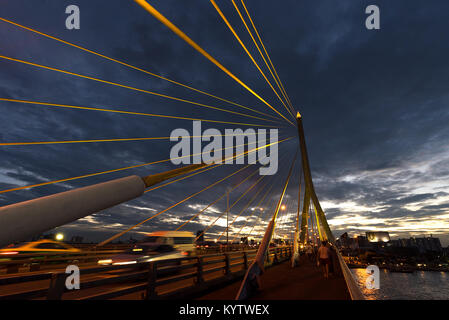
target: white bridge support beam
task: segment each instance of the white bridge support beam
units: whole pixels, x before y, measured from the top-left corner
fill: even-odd
[[[145,189],[166,180],[209,166],[210,164],[201,163],[188,165],[183,167],[147,176],[141,177],[135,175],[117,179],[110,181],[34,199],[6,206],[0,207],[0,247],[38,235],[43,232],[74,221],[100,211],[136,198],[142,195]]]
[[[69,223],[81,218],[141,196],[145,189],[145,184],[141,177],[135,175],[68,191],[40,198],[0,207],[0,247],[7,245],[16,241],[22,241],[33,236],[56,227]]]

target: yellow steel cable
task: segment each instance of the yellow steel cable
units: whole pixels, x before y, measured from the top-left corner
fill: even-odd
[[[225,99],[206,92],[192,87],[173,80],[151,72],[137,67],[116,59],[107,56],[94,51],[50,35],[37,30],[0,17],[0,21],[3,21],[32,32],[57,41],[95,55],[122,65],[133,69],[147,74],[183,87],[228,103],[232,104],[241,108],[260,114],[273,118],[278,119],[278,118],[263,112],[253,109]]]
[[[291,112],[285,104],[266,76],[253,57],[246,47],[245,45],[227,19],[223,13],[214,0],[210,0],[210,1],[216,10],[227,26],[231,32],[237,40],[249,57],[253,63],[259,71],[272,90],[284,106],[285,108],[291,116],[292,116],[294,120],[295,118]]]
[[[323,235],[322,235],[319,219],[317,211],[315,207],[316,206],[313,206],[314,208],[316,220],[317,227],[319,235],[320,241],[323,241],[324,239]]]
[[[106,142],[118,142],[135,141],[158,140],[164,139],[168,139],[171,137],[150,137],[146,138],[134,138],[112,139],[104,139],[84,140],[80,140],[58,141],[49,141],[27,142],[15,142],[1,143],[0,141],[0,146],[15,146],[32,145],[36,145],[59,144],[64,144],[83,143]]]
[[[226,157],[221,164],[218,164],[211,167],[206,167],[206,169],[204,169],[198,172],[195,172],[186,176],[182,177],[158,186],[145,190],[144,194],[145,193],[155,190],[168,185],[185,179],[196,175],[210,170],[218,167],[223,165],[226,160],[226,159]],[[253,151],[249,151],[247,152],[243,152],[242,154],[234,156],[232,156],[228,158],[227,159],[233,158],[236,160],[241,157],[246,155],[248,153]]]
[[[206,229],[201,232],[195,239],[195,241],[199,239],[203,234],[213,226],[214,226],[217,221],[229,210],[230,210],[241,200],[242,196],[241,196],[235,201],[234,201],[232,205],[225,211],[220,215],[211,223],[206,228]],[[249,190],[246,190],[245,195],[246,193]],[[246,180],[250,177],[246,177],[248,178],[244,180]],[[235,189],[234,187],[231,191]]]
[[[281,229],[281,225],[284,226],[288,221],[288,211],[292,204],[291,200],[288,200],[285,206],[286,206],[286,208],[284,214],[283,214],[281,219],[280,219],[278,236],[281,237],[281,232],[283,232],[283,236],[285,234]],[[288,226],[287,227],[288,229]]]
[[[97,78],[79,74],[72,72],[43,65],[27,61],[5,56],[1,55],[0,54],[0,58],[7,60],[16,62],[57,72],[91,80],[98,82],[107,84],[127,89],[152,95],[176,101],[190,104],[201,107],[207,108],[224,112],[252,118],[260,120],[273,122],[277,122],[276,120],[272,120],[260,117],[238,112],[225,109],[204,104],[180,98],[167,95],[133,87]]]
[[[259,213],[257,217],[254,222],[254,224],[257,222],[261,215],[263,211],[264,210],[260,210],[259,207],[264,200],[272,189],[274,185],[272,184],[267,190],[265,193],[256,205],[256,210],[259,209]],[[232,243],[238,238],[244,229],[247,225],[249,221],[250,220],[247,219],[244,225],[240,228],[239,232],[235,235],[231,242]]]
[[[269,211],[266,211],[264,217],[261,221],[260,225],[266,224],[265,220],[266,220],[269,215]],[[252,234],[256,225],[256,223],[254,223],[251,230],[246,234],[244,235],[249,238]],[[256,237],[258,238],[260,237],[260,233],[256,233],[258,234],[253,236],[255,239]],[[274,202],[273,204],[270,208],[270,211],[273,208]]]
[[[272,218],[273,224],[274,222],[273,231],[276,229],[276,224],[279,211],[280,208],[288,186],[291,176],[294,165],[296,161],[299,148],[297,150],[288,174],[286,182],[285,182],[283,190],[279,200],[274,214]]]
[[[32,188],[47,185],[85,178],[105,174],[126,170],[161,163],[166,162],[177,159],[181,159],[183,158],[197,155],[202,153],[190,155],[187,156],[177,157],[173,159],[166,159],[137,165],[131,166],[110,170],[99,172],[84,175],[68,178],[57,180],[50,181],[37,184],[30,185],[19,187],[4,190],[0,190],[0,194],[15,191]],[[287,140],[291,139],[291,137],[284,139],[279,141],[275,143],[271,143],[264,146],[260,147],[247,151],[248,153],[257,150],[268,147],[273,144],[280,143]],[[229,149],[227,148],[221,148],[221,150]]]
[[[264,213],[264,217],[261,221],[261,223],[265,223],[266,218],[268,217],[269,213],[273,207],[274,203],[270,206],[270,208],[266,210],[263,210],[259,216],[260,219],[262,213]],[[256,225],[258,220],[256,220],[253,225],[250,231],[249,232],[244,235],[249,238],[251,235]],[[274,182],[273,185],[271,186],[274,186]],[[268,205],[267,203],[266,205]]]
[[[235,201],[233,203],[229,208],[229,209],[225,211],[220,215],[204,230],[195,238],[195,241],[215,224],[223,215],[234,207],[242,198],[249,190],[250,189],[247,189],[242,196],[241,196]],[[252,188],[252,186],[249,187]]]
[[[294,109],[292,105],[289,97],[275,68],[267,51],[265,47],[257,29],[251,17],[243,0],[241,0],[241,2],[250,21],[262,46],[267,57],[280,84],[281,85],[288,100],[293,111],[294,111],[293,108]]]
[[[181,228],[200,215],[213,205],[226,196],[227,193],[225,193],[211,203],[209,204],[196,214],[189,219],[176,229],[174,230],[177,231],[181,229]],[[259,171],[259,168],[253,171],[253,172],[240,182],[229,190],[229,192],[231,192],[242,184],[246,181],[252,176]]]
[[[218,238],[217,242],[218,241],[219,241],[226,231],[234,224],[238,217],[240,217],[243,212],[248,208],[258,195],[263,189],[262,187],[258,192],[255,193],[255,194],[240,211],[234,218],[232,222],[229,224],[228,225]],[[259,183],[260,183],[265,176],[261,176],[248,190],[245,194],[248,192]]]
[[[267,223],[265,221],[269,215],[269,213],[273,208],[275,203],[273,203],[270,207],[270,209],[263,212],[264,214],[264,218],[260,221],[260,225],[263,225]],[[251,236],[256,225],[256,222],[255,222],[252,227],[250,231],[249,232],[244,235],[249,238]],[[258,238],[259,236],[259,232],[257,236]],[[254,237],[256,237],[255,235]]]
[[[241,125],[248,126],[256,126],[269,127],[276,128],[276,126],[265,125],[259,124],[253,124],[236,122],[224,121],[205,119],[175,116],[146,113],[135,112],[119,110],[109,109],[90,107],[76,106],[72,105],[60,104],[45,102],[34,101],[4,98],[0,98],[0,101],[19,103],[32,104],[43,106],[49,106],[54,107],[74,109],[94,111],[108,112],[115,113],[133,115],[153,117],[166,118],[182,120],[199,121],[218,123],[229,124]]]
[[[289,104],[289,100],[287,98],[275,75],[273,73],[267,61],[251,31],[246,22],[246,21],[243,16],[234,0],[231,0],[239,16],[250,36],[259,53],[263,60],[271,75],[279,89],[287,104]],[[291,110],[292,110],[290,105],[289,105],[290,109],[287,109],[292,116],[294,112],[292,114]],[[285,104],[283,103],[285,108],[287,108]]]
[[[4,143],[0,142],[0,146],[14,146],[37,145],[60,144],[67,144],[86,143],[109,142],[125,142],[136,141],[159,140],[168,140],[172,137],[148,137],[144,138],[132,138],[110,139],[104,139],[82,140],[76,140],[54,141],[46,141],[24,142],[10,142]],[[200,136],[180,136],[177,138],[199,138],[212,137],[215,135],[204,135]],[[240,134],[225,134],[221,135],[222,137],[231,136],[241,136],[246,134],[244,133]]]
[[[121,232],[107,239],[99,244],[99,246],[101,246],[117,238],[139,226],[150,220],[154,219],[154,218],[188,200],[203,192],[224,181],[234,175],[250,166],[252,164],[249,164],[244,167],[239,169],[235,171],[229,175],[211,184],[197,192],[172,205],[165,209],[144,220]]]
[[[292,125],[295,125],[282,114],[267,102],[254,91],[244,83],[236,76],[226,68],[219,62],[203,49],[189,37],[171,22],[154,8],[144,0],[133,0],[136,2],[157,19],[171,30],[177,35],[191,46],[219,68],[248,91],[283,118]]]
[[[261,44],[268,59],[273,70],[284,93],[284,96],[287,100],[291,109],[294,114],[294,109],[286,91],[280,79],[268,53],[261,38],[259,33],[255,25],[243,0],[241,0],[241,4],[242,4],[248,17],[255,32]]]
[[[261,222],[264,223],[265,219],[268,217],[269,213],[271,210],[274,204],[270,207],[271,208],[263,211],[265,213],[264,218]],[[253,232],[255,225],[256,227],[256,222],[255,222],[252,227],[251,229],[246,235],[248,238],[252,233]],[[282,160],[282,161],[287,158],[286,157],[285,155]],[[274,184],[273,182],[273,184],[272,187]]]
[[[196,175],[206,172],[210,170],[218,167],[222,165],[223,164],[218,164],[211,167],[205,167],[207,168],[193,173],[186,176],[181,177],[174,180],[152,188],[145,190],[144,193],[150,192],[160,188],[164,187],[173,183],[181,181]]]

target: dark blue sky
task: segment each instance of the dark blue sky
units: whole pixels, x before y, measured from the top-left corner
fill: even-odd
[[[448,19],[449,5],[448,1],[308,1],[286,0],[282,1],[246,0],[247,5],[294,106],[303,116],[315,188],[336,236],[347,230],[355,234],[371,230],[387,230],[394,236],[438,235],[448,245],[449,209],[449,107],[449,62]],[[269,114],[274,113],[131,0],[103,1],[3,0],[0,5],[0,16],[180,82]],[[198,107],[158,97],[0,59],[0,98],[33,100],[64,104],[260,124],[258,120]],[[0,190],[134,165],[168,158],[171,145],[165,141],[141,141],[29,146],[0,146]],[[0,102],[0,142],[156,137],[168,136],[175,127],[191,130],[191,121],[166,119]],[[185,89],[0,21],[0,54],[235,111],[243,111],[232,105]],[[209,1],[162,0],[149,2],[213,56],[284,114],[285,110],[219,16]],[[101,240],[161,210],[239,168],[229,165],[149,193],[138,199],[94,215],[59,229],[71,235],[80,234],[91,240]],[[145,175],[173,168],[168,162],[127,171],[1,194],[0,206],[132,174]],[[138,230],[171,229],[225,192],[226,188],[249,174],[249,169],[153,220]],[[297,144],[295,139],[280,147],[285,158],[277,176],[264,178],[269,184],[276,183],[265,207],[267,212],[279,195],[280,185]],[[261,66],[262,62],[230,1],[216,1]],[[65,7],[71,4],[77,4],[81,11],[81,30],[65,29]],[[365,8],[372,3],[378,5],[381,13],[381,30],[365,29]],[[225,207],[225,201],[220,201],[200,220],[187,226],[186,230],[196,231],[216,217]],[[297,180],[296,176],[288,193],[289,215],[285,225],[292,225]],[[233,201],[259,177],[253,176],[230,196]],[[259,184],[231,212],[236,215],[258,189]],[[280,136],[296,135],[295,128],[280,128]],[[225,128],[234,126],[203,123],[203,128]],[[224,229],[218,226],[209,233],[212,238]]]

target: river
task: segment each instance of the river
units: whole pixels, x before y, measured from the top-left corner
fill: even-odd
[[[365,282],[368,275],[365,269],[351,269],[357,281],[362,292],[367,300],[449,300],[449,272],[416,271],[412,273],[404,273],[390,272],[384,269],[380,269],[380,289],[366,289]]]

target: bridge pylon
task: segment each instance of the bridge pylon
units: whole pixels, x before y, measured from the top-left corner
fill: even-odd
[[[320,232],[320,226],[324,232],[320,237],[320,240],[327,240],[335,244],[335,239],[329,227],[323,210],[316,195],[312,179],[306,144],[304,131],[301,114],[298,111],[296,116],[301,156],[303,174],[304,176],[305,188],[301,221],[300,242],[304,244],[307,242],[308,218],[310,214],[309,209],[311,201],[312,202],[316,211],[317,223],[317,227]]]

